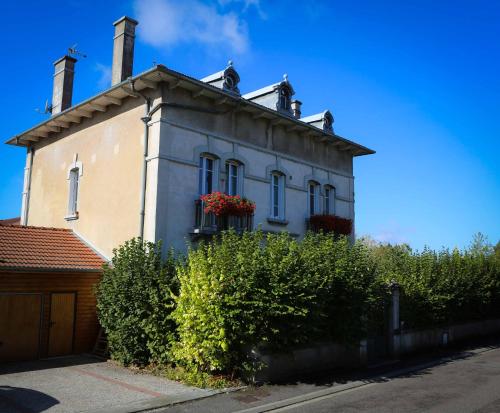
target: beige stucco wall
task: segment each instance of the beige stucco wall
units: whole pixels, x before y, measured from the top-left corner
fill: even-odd
[[[80,124],[73,125],[50,140],[36,146],[33,162],[31,190],[29,205],[28,225],[72,228],[106,257],[111,257],[113,249],[126,240],[138,235],[140,202],[141,170],[143,159],[143,141],[144,125],[140,119],[144,112],[144,104],[142,99],[127,98],[120,106],[109,106],[105,113],[95,111],[92,119],[82,118]],[[67,214],[69,190],[68,171],[76,156],[84,170],[79,182],[78,201],[79,218],[71,221],[64,220]]]

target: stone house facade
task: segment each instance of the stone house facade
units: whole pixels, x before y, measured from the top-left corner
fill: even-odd
[[[154,241],[162,239],[165,245],[184,250],[187,243],[214,231],[215,227],[200,209],[199,196],[215,190],[246,197],[255,202],[256,208],[251,227],[273,232],[285,230],[299,237],[306,233],[308,217],[315,214],[333,214],[354,221],[354,189],[353,158],[359,156],[373,154],[372,150],[335,134],[333,127],[334,120],[330,110],[309,117],[301,117],[301,102],[294,100],[295,91],[287,77],[275,84],[247,94],[240,94],[240,77],[231,61],[224,70],[199,80],[159,65],[137,75],[132,75],[134,41],[136,21],[126,17],[115,22],[112,86],[84,102],[73,105],[71,101],[75,58],[67,55],[55,63],[54,88],[51,116],[41,123],[11,139],[6,143],[27,147],[27,155],[21,217],[22,225],[70,228],[107,258],[111,257],[113,248],[136,235]]]

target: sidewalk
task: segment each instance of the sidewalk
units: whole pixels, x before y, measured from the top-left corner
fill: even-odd
[[[18,363],[11,363],[0,365],[0,412],[5,413],[35,412],[54,413],[98,412],[115,413],[127,413],[162,407],[174,403],[206,397],[217,393],[217,391],[195,388],[148,374],[137,373],[109,362],[105,362],[89,356],[73,356],[60,358]]]

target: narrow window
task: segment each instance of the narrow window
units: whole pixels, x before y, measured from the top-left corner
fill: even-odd
[[[79,176],[79,168],[75,168],[70,171],[70,184],[69,193],[68,216],[75,216],[77,213],[78,198]]]
[[[207,194],[212,193],[213,189],[214,171],[214,161],[211,157],[201,156],[199,164],[199,193],[203,195],[203,194]]]
[[[271,173],[271,217],[277,219],[284,219],[284,175],[276,172]]]
[[[325,186],[324,193],[325,210],[324,211],[325,214],[333,214],[335,213],[334,209],[335,195],[335,188],[334,188],[330,186]]]
[[[240,192],[239,188],[240,184],[240,170],[241,166],[235,162],[226,162],[226,174],[227,176],[226,191],[228,195],[236,195]]]
[[[314,182],[310,182],[309,185],[309,213],[311,216],[319,213],[318,201],[319,195],[319,186],[318,184]]]

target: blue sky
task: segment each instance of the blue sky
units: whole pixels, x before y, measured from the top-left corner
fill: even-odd
[[[0,126],[2,141],[44,119],[36,110],[51,98],[53,62],[75,43],[88,57],[78,61],[75,81],[74,104],[100,91],[108,85],[112,51],[113,21],[126,14],[139,19],[134,72],[139,73],[157,62],[195,77],[201,77],[221,69],[230,58],[241,75],[240,89],[244,93],[278,81],[287,72],[296,92],[295,97],[303,102],[303,116],[329,108],[334,115],[336,133],[376,150],[377,155],[355,158],[357,234],[370,235],[380,241],[407,242],[414,248],[468,246],[474,232],[481,231],[494,243],[500,239],[500,36],[500,3],[495,1],[362,1],[206,0],[83,1],[50,2],[28,1],[21,7],[11,1],[3,4],[1,63],[3,114]],[[19,215],[25,154],[22,148],[0,145],[0,219]]]

